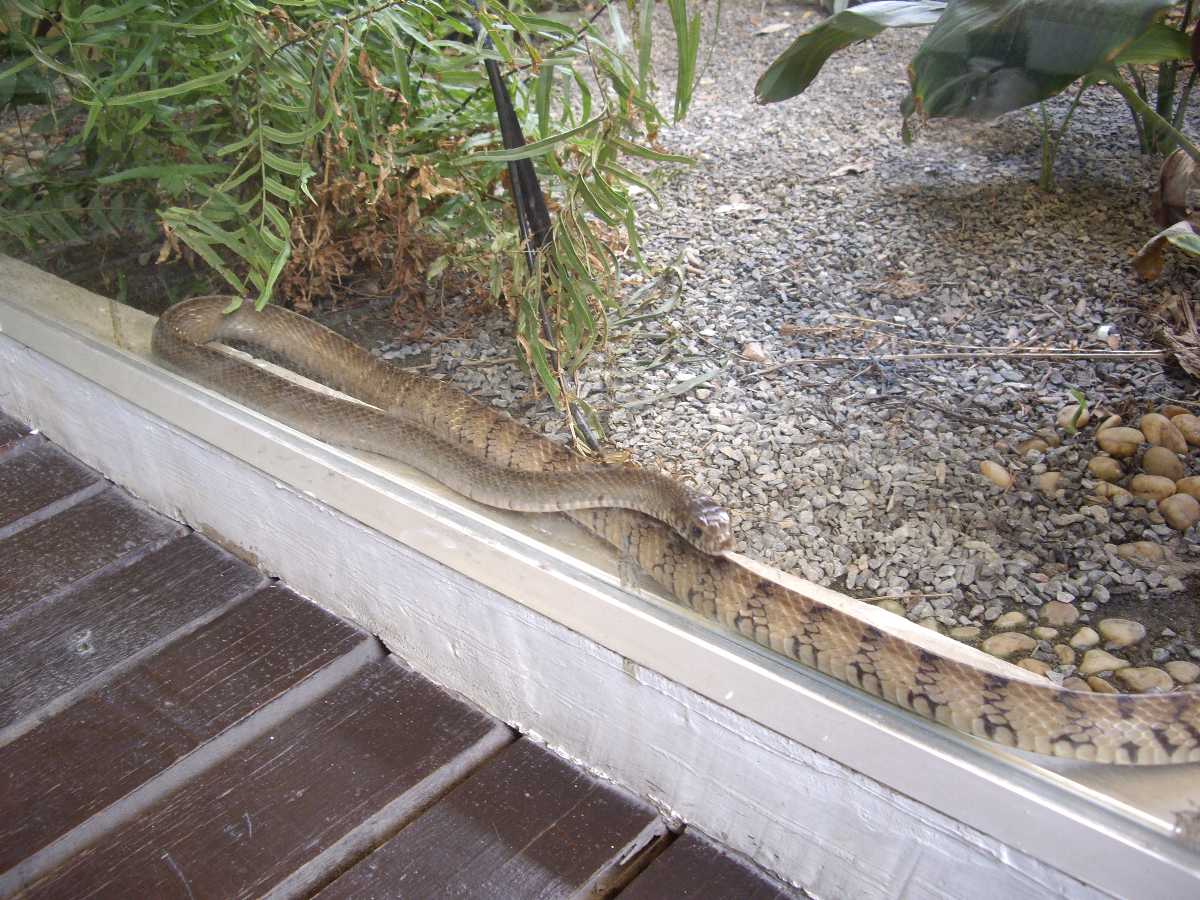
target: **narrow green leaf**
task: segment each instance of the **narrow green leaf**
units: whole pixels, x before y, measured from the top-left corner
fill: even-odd
[[[293,131],[284,131],[265,124],[261,127],[264,137],[276,144],[289,145],[302,144],[310,140],[322,131],[331,122],[333,113],[332,105],[330,105],[323,116],[300,129]]]
[[[549,138],[551,125],[550,116],[551,99],[555,77],[555,65],[543,63],[536,83],[535,108],[538,119],[538,132],[541,139]]]
[[[286,243],[275,257],[265,279],[256,303],[256,309],[261,310],[269,301],[275,285],[291,254],[291,243]]]
[[[574,187],[581,196],[587,206],[594,214],[608,225],[613,226],[617,225],[617,220],[604,206],[593,192],[587,178],[579,178],[574,182]]]
[[[215,156],[227,156],[241,151],[259,142],[259,135],[257,131],[253,131],[245,137],[218,147],[213,152]]]
[[[695,164],[695,160],[690,157],[657,151],[621,138],[616,138],[614,142],[624,153],[657,162],[664,162],[691,165]]]
[[[659,196],[651,183],[645,178],[613,160],[602,162],[602,169],[616,179],[638,187],[650,194],[657,203],[661,203]]]
[[[529,143],[522,147],[511,150],[502,150],[471,154],[466,157],[466,162],[494,161],[503,162],[532,158],[546,153],[566,140],[589,129],[604,119],[605,115],[601,114],[576,127],[544,139]]]
[[[624,223],[629,247],[639,268],[645,268],[645,262],[642,256],[640,244],[638,236],[636,215],[633,209],[631,208],[626,210]]]
[[[644,94],[648,93],[652,46],[652,30],[654,6],[654,0],[642,0],[640,14],[638,50],[638,73],[639,93]]]
[[[263,161],[270,167],[275,170],[294,177],[299,177],[311,171],[304,161],[288,159],[264,148],[262,153]]]
[[[113,6],[107,6],[99,4],[90,5],[77,17],[71,17],[68,11],[71,7],[65,6],[59,13],[65,21],[92,25],[122,19],[141,8],[149,5],[146,0],[130,0]]]
[[[108,175],[101,176],[96,179],[97,183],[103,185],[109,185],[132,180],[151,179],[158,179],[170,176],[189,175],[211,175],[221,174],[226,171],[226,167],[212,164],[157,164],[138,166]]]
[[[181,95],[222,84],[241,72],[248,63],[244,61],[237,66],[218,72],[198,77],[175,85],[124,95],[119,95],[106,99],[107,106],[118,106],[135,105]]]
[[[299,201],[300,197],[294,188],[284,185],[282,181],[273,178],[269,175],[263,175],[263,186],[271,196],[280,198],[284,203],[293,204]]]

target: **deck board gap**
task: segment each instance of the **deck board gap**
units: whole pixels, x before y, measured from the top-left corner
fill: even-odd
[[[215,659],[214,653],[224,653],[235,666],[235,675],[255,695],[242,702],[240,691],[224,698],[215,695],[227,677],[208,674],[203,694],[218,724],[207,718],[188,722],[191,706],[173,703],[174,712],[161,712],[158,724],[176,728],[142,751],[146,736],[121,737],[121,732],[97,737],[95,756],[114,774],[86,782],[91,761],[69,754],[59,762],[63,773],[37,772],[38,784],[11,783],[5,787],[5,769],[0,775],[0,806],[7,821],[26,823],[7,833],[8,848],[0,847],[0,868],[11,867],[0,875],[0,896],[23,888],[120,828],[125,828],[168,795],[181,790],[344,684],[384,657],[382,644],[365,632],[340,623],[314,605],[278,588],[265,588],[252,603],[229,610],[201,636],[185,637],[113,682],[103,695],[85,696],[22,741],[0,749],[0,761],[47,755],[37,748],[62,748],[71,736],[108,716],[108,710],[137,710],[139,702],[157,703],[163,685],[170,685],[168,697],[185,702],[191,687],[185,674]],[[284,598],[304,607],[300,633],[249,651],[233,649],[229,636],[239,634],[240,623],[262,621],[263,611],[276,610]],[[122,793],[111,782],[122,772],[125,780],[145,778]],[[287,646],[299,639],[313,644],[294,660]],[[181,737],[193,737],[197,744],[172,761]],[[336,629],[328,638],[311,624],[315,618]],[[257,699],[273,693],[280,677],[301,679],[282,683],[282,691],[262,702]],[[70,778],[58,791],[41,781]],[[38,797],[56,797],[56,807],[48,811]],[[18,843],[38,848],[20,860]],[[119,756],[108,761],[103,752],[110,745]],[[217,728],[216,734],[197,733],[198,728]]]
[[[101,689],[168,646],[205,627],[266,587],[266,578],[193,533],[171,541],[138,563],[89,581],[37,616],[20,615],[0,629],[0,747],[5,745],[86,695]],[[188,599],[163,608],[157,601],[157,594],[145,585],[160,582],[175,565],[187,565]],[[94,645],[90,654],[81,657],[71,645],[85,634]],[[162,590],[181,589],[171,580]]]
[[[15,520],[6,525],[0,527],[0,540],[3,540],[54,517],[69,509],[82,503],[109,488],[110,484],[101,479],[79,489]]]
[[[47,701],[9,724],[0,727],[0,747],[12,742],[50,718],[77,702],[83,697],[101,690],[130,671],[161,652],[165,648],[198,631],[246,601],[269,584],[267,579],[260,576],[256,581],[220,603],[197,615],[133,653]]]
[[[165,547],[174,541],[186,536],[187,532],[186,526],[181,525],[178,529],[133,549],[78,578],[63,584],[7,614],[0,614],[0,629],[7,629],[26,617],[38,614],[64,596],[86,588],[93,583],[105,577],[116,574],[133,566],[151,554]]]

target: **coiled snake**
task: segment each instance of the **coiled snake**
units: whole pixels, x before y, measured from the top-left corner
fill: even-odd
[[[197,297],[164,312],[153,333],[153,352],[182,374],[328,443],[390,455],[430,474],[471,498],[505,508],[531,511],[560,510],[617,548],[684,606],[775,651],[897,705],[962,732],[1039,753],[1110,763],[1152,764],[1200,761],[1200,692],[1127,695],[1070,691],[1047,681],[1009,677],[950,658],[882,630],[797,589],[786,587],[719,553],[729,542],[729,518],[715,503],[652,472],[628,467],[597,467],[449,385],[401,370],[309,319],[271,305],[259,313],[247,307],[225,316],[228,297]],[[212,341],[244,346],[362,402],[356,403],[317,393],[209,345]]]

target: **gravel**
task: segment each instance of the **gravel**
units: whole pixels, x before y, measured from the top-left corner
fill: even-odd
[[[801,28],[755,37],[765,23],[812,21],[800,6],[726,3],[719,38],[686,121],[661,135],[666,149],[693,155],[697,165],[663,185],[661,209],[646,201],[641,218],[651,275],[628,275],[623,314],[662,312],[614,330],[606,353],[581,375],[582,394],[604,417],[611,443],[709,491],[735,512],[739,551],[812,580],[905,612],[913,620],[1049,664],[1048,676],[1061,683],[1081,662],[1070,639],[1108,619],[1129,619],[1144,626],[1148,636],[1121,648],[1121,663],[1139,667],[1200,659],[1200,535],[1172,531],[1148,502],[1109,505],[1090,497],[1084,466],[1095,451],[1093,426],[1048,451],[1020,456],[1015,445],[1055,419],[1076,388],[1096,407],[1133,417],[1169,401],[1200,412],[1200,387],[1176,368],[1155,360],[938,359],[906,362],[896,356],[982,346],[1154,350],[1155,313],[1176,296],[1190,297],[1196,270],[1173,256],[1159,282],[1139,282],[1129,255],[1155,231],[1147,207],[1156,164],[1139,156],[1129,115],[1115,94],[1086,93],[1056,167],[1058,188],[1049,195],[1036,188],[1041,138],[1023,111],[990,123],[934,122],[907,148],[898,139],[905,65],[922,37],[917,31],[891,32],[836,56],[806,95],[780,105],[754,106],[753,81]],[[540,430],[561,437],[562,420],[513,363],[509,325],[499,313],[469,322],[469,337],[453,336],[451,312],[415,350],[430,350],[434,371]],[[1164,560],[1135,564],[1117,556],[1118,545],[1143,539],[1163,546]],[[979,475],[986,459],[1008,468],[1016,484],[1005,492]],[[669,35],[660,18],[659,81],[672,85]],[[1049,470],[1063,473],[1057,493],[1043,496],[1033,479]],[[1054,624],[1062,635],[1046,640],[1014,638]],[[671,307],[672,270],[683,277],[681,298]],[[389,357],[403,352],[391,341],[376,346]],[[1192,449],[1188,472],[1200,474],[1200,455]],[[1088,675],[1109,656],[1089,655]],[[832,355],[860,359],[804,364]],[[644,289],[663,272],[663,290]]]

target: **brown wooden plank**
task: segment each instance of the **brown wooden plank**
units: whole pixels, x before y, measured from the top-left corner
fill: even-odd
[[[0,412],[0,454],[3,454],[8,447],[15,443],[28,433],[28,428],[16,420]]]
[[[7,870],[296,685],[373,638],[280,587],[260,591],[201,628],[175,642],[4,747],[0,751],[0,835],[0,873]]]
[[[109,489],[44,521],[15,533],[0,542],[0,618],[8,615],[48,594],[73,582],[116,560],[167,536],[180,526],[132,502],[115,489]]]
[[[575,767],[530,741],[522,740],[509,748],[320,894],[320,900],[375,897],[554,898],[582,895],[603,879],[619,880],[621,863],[667,830],[652,807]]]
[[[83,488],[100,480],[100,476],[52,445],[44,444],[0,460],[0,529],[28,515]]]
[[[731,855],[720,846],[691,831],[686,831],[620,894],[621,900],[659,900],[663,898],[735,898],[739,900],[797,900],[807,897],[805,893],[772,878],[751,865]]]
[[[453,772],[456,762],[486,753],[510,738],[510,730],[388,659],[368,666],[329,693],[140,815],[136,821],[102,838],[30,888],[30,897],[195,898],[236,898],[262,895],[288,878],[289,894],[327,866],[335,869],[364,850],[357,842],[370,841],[375,825],[363,821],[373,816],[387,817],[408,801],[427,804],[443,773]]]
[[[212,612],[263,582],[258,572],[194,533],[176,540],[125,567],[101,575],[71,589],[36,614],[19,617],[0,632],[0,728],[6,727],[102,672],[163,639],[194,620]]]

